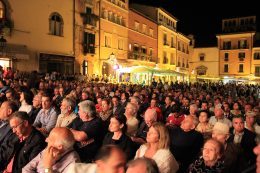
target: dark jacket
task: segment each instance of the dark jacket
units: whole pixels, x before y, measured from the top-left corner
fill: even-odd
[[[46,147],[45,138],[39,131],[34,128],[29,136],[29,137],[22,142],[19,141],[21,140],[15,141],[14,140],[12,144],[8,143],[3,144],[3,148],[7,145],[11,146],[10,147],[5,149],[10,150],[9,155],[2,159],[4,159],[3,165],[1,159],[1,170],[5,169],[10,161],[14,157],[13,165],[12,169],[12,173],[18,173],[22,172],[22,168],[28,163],[40,152]]]
[[[123,134],[122,135],[119,139],[120,140],[116,140],[112,139],[113,135],[114,134],[110,132],[108,133],[107,133],[103,141],[103,145],[108,145],[110,144],[119,146],[124,152],[125,150],[125,152],[129,161],[131,159],[134,157],[135,151],[133,147],[133,143],[132,141],[127,135]]]
[[[244,131],[240,145],[243,150],[245,156],[245,160],[246,158],[248,164],[251,165],[255,163],[256,159],[256,157],[254,153],[253,154],[253,149],[256,145],[256,140],[255,142],[256,134],[250,131],[245,128]],[[231,129],[232,130],[232,134],[228,140],[228,142],[232,142],[234,141],[234,137],[235,135],[233,134],[233,130]]]

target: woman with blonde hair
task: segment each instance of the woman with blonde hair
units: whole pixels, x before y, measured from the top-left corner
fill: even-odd
[[[136,153],[135,159],[137,158],[144,157],[153,159],[157,163],[160,173],[176,173],[179,168],[179,166],[177,162],[172,154],[169,149],[170,139],[168,131],[165,126],[161,123],[154,123],[149,129],[146,139],[147,143],[140,146],[140,147]]]

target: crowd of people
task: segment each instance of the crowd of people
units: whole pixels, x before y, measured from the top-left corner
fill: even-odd
[[[0,79],[0,172],[6,173],[59,172],[77,173],[81,172],[94,173],[147,173],[193,173],[197,172],[224,173],[255,172],[260,169],[260,162],[256,163],[256,154],[260,154],[260,150],[257,146],[260,139],[260,87],[255,85],[212,83],[197,83],[191,84],[174,82],[166,83],[153,81],[150,86],[130,84],[117,84],[88,80],[59,79],[55,77],[41,77],[35,72],[30,75],[4,78]]]

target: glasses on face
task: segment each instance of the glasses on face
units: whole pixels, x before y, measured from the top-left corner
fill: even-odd
[[[22,124],[23,124],[24,121],[21,121],[18,125],[11,127],[12,130],[16,129]]]

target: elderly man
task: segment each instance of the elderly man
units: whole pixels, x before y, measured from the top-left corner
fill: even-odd
[[[10,127],[15,135],[20,139],[12,142],[6,142],[1,146],[0,150],[1,156],[0,161],[1,159],[0,171],[1,171],[3,167],[5,169],[4,173],[20,173],[22,168],[40,152],[43,150],[46,145],[45,141],[45,137],[37,130],[30,123],[28,114],[25,112],[15,112],[10,119]]]
[[[227,124],[230,128],[232,125],[232,124],[230,120],[224,116],[224,112],[220,104],[218,106],[217,104],[214,110],[214,112],[215,116],[210,117],[209,122],[212,126],[214,126],[216,122],[221,122]]]
[[[144,120],[141,124],[139,129],[138,129],[135,137],[131,137],[132,141],[140,145],[141,144],[142,144],[146,143],[146,139],[147,133],[149,129],[153,123],[157,122],[157,114],[155,110],[153,109],[147,109],[144,115]]]
[[[54,107],[51,106],[51,99],[50,95],[46,94],[43,94],[42,99],[42,108],[37,115],[37,116],[33,124],[33,125],[45,135],[48,135],[50,131],[54,128],[57,120],[57,114]]]
[[[38,95],[35,95],[32,102],[33,102],[33,106],[32,110],[29,114],[32,124],[35,120],[37,115],[41,109],[42,107],[42,96],[40,94],[36,94]]]
[[[231,135],[229,139],[229,142],[233,142],[235,144],[239,145],[243,149],[245,154],[245,158],[247,161],[248,165],[251,165],[255,163],[255,156],[253,152],[253,149],[256,145],[256,140],[255,142],[256,134],[250,131],[244,127],[244,120],[242,116],[235,116],[232,121],[233,123],[233,129],[231,129]]]
[[[192,116],[186,116],[184,120],[181,123],[181,124],[180,128],[173,128],[169,129],[171,141],[171,144],[170,148],[177,161],[180,163],[180,167],[179,172],[185,172],[190,164],[194,161],[194,160],[198,155],[202,146],[203,146],[203,138],[202,134],[196,131],[195,130],[195,126],[196,127],[198,123],[197,119]]]
[[[4,141],[12,138],[15,136],[12,132],[12,129],[11,129],[8,121],[12,114],[14,112],[18,110],[18,108],[15,102],[10,101],[7,101],[3,102],[0,108],[0,147]]]
[[[61,109],[61,113],[58,117],[56,125],[56,127],[65,127],[67,126],[77,117],[75,113],[73,112],[75,108],[75,103],[73,99],[69,98],[64,98],[61,104],[60,109]]]
[[[24,173],[41,173],[46,172],[44,173],[56,172],[63,173],[68,172],[68,167],[72,164],[76,162],[79,162],[79,157],[77,153],[73,148],[74,143],[75,141],[73,135],[70,130],[64,127],[55,127],[50,133],[46,141],[48,145],[45,150],[44,150],[40,153],[23,168],[22,171]]]
[[[73,165],[72,164],[68,170],[69,173],[84,173],[82,172],[89,173],[124,173],[125,171],[126,158],[125,154],[119,147],[112,145],[106,145],[101,148],[96,156],[96,160],[95,163],[86,164],[82,163],[77,163]]]
[[[104,131],[102,127],[102,123],[101,119],[96,116],[96,111],[95,104],[91,101],[87,100],[79,103],[79,109],[78,113],[80,118],[77,118],[67,127],[70,128],[76,141],[76,150],[79,154],[82,162],[92,162],[96,154],[102,143],[102,142],[104,135]]]

